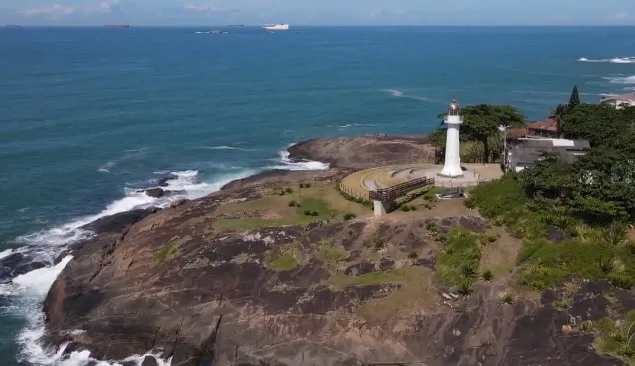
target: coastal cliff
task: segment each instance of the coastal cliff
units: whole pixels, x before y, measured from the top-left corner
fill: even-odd
[[[593,347],[594,335],[582,332],[563,332],[564,327],[585,320],[595,321],[606,317],[612,307],[635,308],[634,296],[601,282],[580,282],[570,293],[570,308],[564,312],[554,305],[561,289],[538,293],[515,288],[515,262],[521,243],[457,201],[440,201],[433,206],[415,203],[411,212],[396,212],[387,218],[374,218],[369,207],[344,199],[333,183],[343,174],[337,169],[318,172],[270,172],[225,186],[221,191],[193,201],[181,201],[163,210],[140,210],[104,218],[86,227],[97,234],[72,248],[74,257],[55,281],[44,303],[48,331],[43,340],[54,347],[69,343],[66,352],[87,349],[98,360],[121,360],[150,351],[172,361],[171,366],[230,365],[566,365],[592,364],[599,366],[626,365],[620,360],[598,354]],[[449,252],[442,243],[456,231],[489,239],[477,247],[481,264],[496,269],[494,280],[478,281],[470,294],[443,283],[439,274],[447,269],[439,258]],[[291,148],[306,159],[330,155],[335,166],[352,166],[382,157],[387,162],[394,155],[378,153],[375,159],[345,155],[350,143],[338,138],[323,144],[312,140]],[[512,301],[504,297],[512,288],[519,295]],[[144,366],[157,364],[152,356],[147,356]],[[325,146],[338,146],[338,153],[329,153]]]

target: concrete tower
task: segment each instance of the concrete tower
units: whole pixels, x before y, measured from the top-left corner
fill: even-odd
[[[463,172],[460,163],[459,127],[463,122],[460,111],[460,108],[456,100],[453,100],[449,108],[448,113],[444,121],[447,126],[447,133],[445,157],[445,164],[442,170],[439,174],[440,176],[453,178],[454,177],[463,177]]]

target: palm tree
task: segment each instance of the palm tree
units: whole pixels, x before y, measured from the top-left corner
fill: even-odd
[[[567,104],[558,104],[550,113],[549,118],[555,121],[556,123],[556,133],[558,138],[560,137],[561,131],[561,124],[563,120],[565,115],[570,111],[570,106]]]

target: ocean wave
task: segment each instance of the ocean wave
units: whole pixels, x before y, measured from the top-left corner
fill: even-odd
[[[588,59],[583,57],[576,60],[579,62],[601,63],[605,63],[626,64],[635,64],[635,57],[619,57],[607,59]]]
[[[302,160],[298,161],[290,159],[290,154],[286,149],[279,152],[279,157],[274,161],[278,164],[268,167],[268,169],[276,169],[296,171],[311,170],[326,170],[330,168],[330,165],[325,163],[314,161],[306,160]]]
[[[212,182],[201,182],[199,171],[191,170],[168,172],[158,172],[158,174],[168,174],[168,178],[162,188],[175,194],[159,198],[150,197],[137,189],[126,189],[124,197],[109,203],[100,213],[76,219],[63,225],[21,236],[14,240],[23,247],[1,251],[0,258],[4,258],[18,251],[27,253],[36,260],[49,265],[12,278],[10,283],[0,285],[0,296],[11,296],[10,308],[12,313],[26,320],[26,327],[20,332],[17,340],[20,346],[20,351],[18,357],[20,361],[40,366],[85,366],[89,365],[110,366],[119,366],[123,363],[133,363],[140,366],[146,356],[154,357],[160,366],[170,366],[171,360],[161,360],[157,354],[134,355],[124,360],[104,362],[91,359],[89,351],[79,351],[66,354],[64,344],[58,349],[49,349],[39,342],[45,331],[45,321],[41,305],[54,281],[72,258],[72,253],[56,264],[54,260],[72,244],[90,238],[94,233],[81,228],[100,218],[135,209],[153,207],[167,207],[172,201],[183,198],[196,199],[218,190],[224,185],[236,179],[242,179],[257,173],[263,169],[242,169],[241,171],[216,177]],[[285,150],[280,152],[275,165],[263,168],[265,169],[306,170],[322,170],[330,168],[328,164],[310,161],[292,161]]]
[[[247,151],[259,151],[255,149],[240,148],[238,147],[230,146],[223,145],[221,146],[210,146],[212,147],[207,146],[199,147],[203,149],[214,150],[228,150]]]
[[[635,84],[635,76],[615,76],[611,77],[606,77],[603,79],[609,80],[610,83],[619,84]]]
[[[439,102],[425,97],[419,96],[415,96],[406,94],[402,91],[397,89],[386,89],[382,91],[385,92],[393,96],[393,97],[402,98],[412,99],[420,101],[429,102]]]

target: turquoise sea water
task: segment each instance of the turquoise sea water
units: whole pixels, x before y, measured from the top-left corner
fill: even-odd
[[[168,188],[185,191],[181,194],[193,198],[216,190],[222,183],[272,167],[291,169],[324,168],[320,163],[290,163],[280,152],[290,144],[311,137],[376,133],[428,133],[440,123],[436,118],[454,96],[463,104],[480,103],[514,104],[531,119],[542,119],[554,104],[567,101],[572,86],[577,83],[583,102],[596,102],[602,93],[622,93],[635,90],[635,62],[624,57],[635,56],[635,28],[451,28],[401,27],[354,28],[295,28],[285,33],[268,33],[256,28],[228,28],[229,35],[195,34],[208,28],[134,28],[126,29],[78,28],[40,28],[0,29],[0,211],[0,259],[20,251],[39,261],[51,261],[68,243],[85,235],[75,228],[99,216],[128,210],[138,205],[167,204],[136,193],[135,188],[152,186],[156,174],[177,173]],[[0,365],[82,365],[90,357],[85,353],[66,361],[36,345],[42,330],[40,302],[65,261],[0,283]]]

